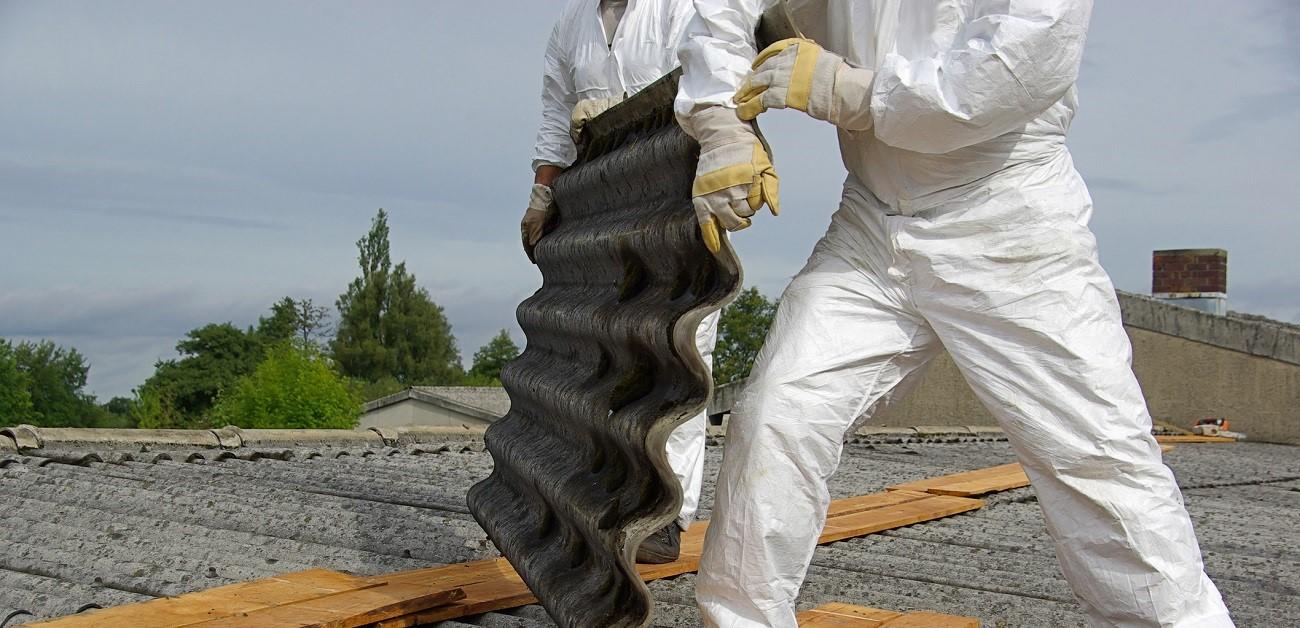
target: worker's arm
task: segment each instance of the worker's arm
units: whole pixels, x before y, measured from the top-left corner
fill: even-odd
[[[674,109],[682,128],[699,142],[700,149],[692,200],[704,244],[713,254],[721,251],[721,229],[733,231],[748,227],[755,212],[765,204],[775,215],[779,210],[779,181],[767,150],[752,124],[738,119],[732,97],[747,73],[755,51],[754,33],[763,11],[778,0],[695,0],[696,15],[687,26],[678,52],[684,69]]]
[[[535,171],[534,184],[544,185],[548,187],[552,186],[555,179],[563,172],[563,168],[550,164],[540,164]]]
[[[577,97],[573,79],[561,42],[566,19],[562,17],[552,32],[544,59],[542,103],[543,111],[532,163],[534,178],[527,208],[521,223],[521,234],[523,247],[530,261],[535,261],[535,247],[544,234],[547,219],[554,205],[551,186],[564,168],[572,164],[576,158],[576,147],[570,135],[570,119]]]
[[[1077,78],[1092,7],[1092,0],[978,0],[951,48],[932,58],[906,59],[897,54],[887,54],[880,62],[873,87],[871,105],[876,136],[885,143],[903,149],[927,153],[944,153],[992,139],[1023,126],[1063,98]]]
[[[549,40],[544,60],[542,99],[542,118],[537,137],[532,165],[535,173],[548,166],[548,170],[555,169],[555,174],[571,165],[576,159],[576,147],[570,133],[571,116],[578,99],[571,68],[562,44],[566,19],[562,17],[555,27]],[[554,179],[554,173],[549,178]]]
[[[683,69],[683,75],[675,105],[677,115],[689,132],[689,118],[692,112],[712,106],[734,107],[733,96],[751,69],[751,63],[757,52],[755,46],[755,31],[764,11],[775,4],[779,0],[694,0],[696,15],[688,26],[679,50],[679,56]]]

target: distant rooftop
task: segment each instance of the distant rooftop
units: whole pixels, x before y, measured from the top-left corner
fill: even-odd
[[[504,417],[510,408],[510,398],[503,387],[441,387],[417,386],[365,403],[364,411],[369,412],[411,399],[442,406],[462,412],[468,410],[490,421]]]

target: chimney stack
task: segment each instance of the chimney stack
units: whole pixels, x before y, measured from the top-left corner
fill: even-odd
[[[1182,249],[1157,251],[1153,252],[1153,275],[1152,294],[1155,298],[1221,316],[1227,314],[1227,251],[1222,249]]]

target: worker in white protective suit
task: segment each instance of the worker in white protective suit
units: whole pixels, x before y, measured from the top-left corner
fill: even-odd
[[[1088,193],[1064,141],[1077,104],[1075,84],[1091,11],[1089,0],[832,0],[792,2],[797,24],[810,39],[785,40],[757,56],[753,36],[760,14],[776,0],[695,0],[700,23],[681,50],[684,73],[676,108],[684,127],[702,142],[695,202],[706,242],[720,228],[743,228],[756,208],[735,199],[754,198],[763,165],[715,138],[746,136],[745,121],[771,108],[795,108],[836,125],[847,176],[839,209],[803,269],[784,291],[773,326],[733,415],[696,589],[707,626],[795,626],[795,603],[829,506],[827,484],[856,421],[915,377],[945,347],[977,395],[1001,423],[1037,493],[1064,573],[1094,626],[1220,627],[1233,625],[1219,593],[1207,576],[1181,493],[1150,432],[1151,420],[1130,365],[1131,351],[1112,284],[1098,261]]]
[[[550,184],[577,159],[575,141],[583,124],[619,102],[656,81],[678,67],[677,48],[694,11],[691,0],[569,0],[553,31],[546,50],[542,93],[543,113],[533,161],[535,176],[530,201],[521,225],[524,247],[530,258],[543,233],[547,218],[554,209]],[[702,485],[707,416],[703,411],[672,432],[667,443],[667,457],[684,495],[676,522],[651,535],[638,549],[637,562],[664,563],[678,559],[681,533],[694,521]],[[719,316],[715,312],[700,323],[695,338],[698,351],[711,368]]]

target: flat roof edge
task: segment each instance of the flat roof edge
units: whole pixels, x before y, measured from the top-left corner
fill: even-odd
[[[1146,295],[1117,291],[1125,325],[1252,355],[1268,358],[1300,366],[1300,331],[1280,321],[1259,320],[1230,316],[1220,316],[1164,302]]]

